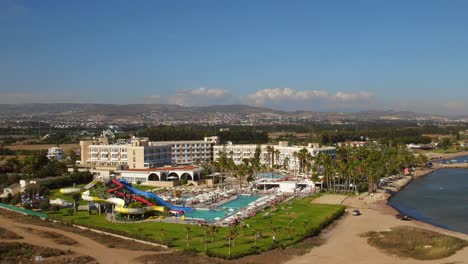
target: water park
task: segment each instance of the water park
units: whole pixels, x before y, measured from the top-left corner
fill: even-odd
[[[50,219],[117,234],[166,245],[172,248],[188,250],[205,255],[224,258],[235,258],[295,244],[313,235],[344,212],[344,206],[321,204],[310,203],[321,194],[313,194],[302,196],[280,192],[278,188],[262,189],[265,187],[236,189],[233,184],[226,180],[224,187],[220,186],[209,188],[205,186],[184,186],[160,188],[129,183],[126,179],[94,179],[90,183],[52,190],[50,204],[56,208],[45,212]]]
[[[231,187],[211,189],[203,188],[157,188],[145,191],[140,189],[123,179],[110,179],[105,181],[101,179],[96,179],[81,187],[60,188],[59,192],[64,196],[73,197],[73,203],[63,199],[55,199],[50,201],[51,204],[64,207],[75,207],[79,211],[86,211],[90,213],[94,210],[100,214],[108,215],[107,220],[116,222],[123,221],[150,221],[169,222],[214,224],[220,226],[227,226],[253,216],[267,207],[272,206],[286,199],[288,195],[282,193],[242,191]],[[145,185],[140,188],[149,189]],[[86,204],[79,203],[80,199]]]

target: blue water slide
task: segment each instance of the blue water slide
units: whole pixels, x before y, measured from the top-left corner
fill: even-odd
[[[163,199],[156,195],[151,192],[146,192],[138,189],[132,186],[125,180],[120,180],[119,182],[123,184],[126,189],[132,192],[137,195],[145,197],[146,199],[151,198],[155,199],[158,203],[159,205],[169,207],[171,211],[172,210],[180,210],[184,212],[189,212],[193,210],[193,208],[189,207],[187,207],[175,206],[164,201]]]

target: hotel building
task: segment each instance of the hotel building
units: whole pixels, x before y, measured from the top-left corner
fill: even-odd
[[[288,141],[282,141],[277,145],[268,145],[241,144],[237,145],[231,144],[214,146],[213,160],[218,160],[222,152],[226,153],[227,157],[232,158],[235,164],[241,164],[244,158],[250,159],[255,157],[254,156],[258,145],[260,148],[260,164],[270,164],[271,155],[266,148],[270,146],[276,151],[276,149],[279,153],[275,155],[274,161],[275,165],[283,166],[287,160],[288,170],[299,170],[299,161],[294,157],[294,153],[297,153],[304,148],[314,157],[318,155],[318,153],[322,153],[336,157],[336,147],[319,147],[319,145],[310,143],[306,146],[289,146]]]
[[[204,140],[193,141],[165,141],[151,142],[150,144],[154,146],[161,145],[171,145],[171,159],[173,164],[191,164],[195,163],[199,161],[213,161],[213,147],[218,143],[219,139],[216,135],[211,137],[205,137]]]
[[[89,167],[101,167],[114,168],[118,167],[123,168],[125,167],[135,169],[160,167],[166,165],[171,164],[171,144],[164,144],[152,145],[147,138],[138,138],[134,137],[129,140],[119,140],[114,144],[109,144],[108,137],[100,137],[97,139],[80,141],[81,159],[80,164]]]

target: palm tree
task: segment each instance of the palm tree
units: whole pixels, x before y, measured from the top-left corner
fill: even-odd
[[[274,162],[274,147],[272,146],[267,146],[266,149],[269,155],[270,166],[273,170]]]
[[[295,175],[293,175],[297,177],[298,171],[298,166],[297,162],[298,158],[298,153],[299,152],[295,151],[293,153],[295,168]]]
[[[161,226],[160,231],[161,243],[166,244],[165,241],[166,243],[165,236],[165,231]]]
[[[187,248],[189,247],[189,243],[191,238],[190,236],[191,234],[192,228],[188,223],[185,227],[186,231],[186,244],[187,242],[186,246]]]
[[[259,229],[254,229],[254,246],[257,247],[257,242],[258,238],[262,237],[261,236],[261,230]]]
[[[273,152],[274,157],[274,161],[279,161],[279,156],[281,152],[277,149],[276,148]],[[280,165],[278,165],[276,166],[275,162],[273,166],[276,167]]]
[[[211,224],[210,229],[211,241],[214,242],[214,238],[215,234],[217,234],[219,231],[219,227],[212,225]]]
[[[245,237],[245,233],[247,228],[247,224],[245,222],[241,222],[240,226],[242,231],[243,237],[244,239]]]
[[[304,220],[303,223],[304,233],[307,229],[307,227],[309,223],[308,220]]]
[[[289,171],[289,165],[290,159],[291,158],[287,157],[283,160],[283,168],[285,171]]]
[[[234,246],[235,246],[235,240],[234,240],[237,235],[237,231],[235,227],[233,228],[232,228],[227,232],[226,239],[228,240],[228,244],[229,252],[228,250],[229,256],[230,258],[231,256],[231,247]],[[231,245],[231,241],[232,239],[232,243]]]
[[[288,234],[288,239],[291,239],[292,235],[293,231],[294,233],[294,227],[293,229],[292,224],[294,220],[293,220],[289,222],[287,228],[286,226],[286,230]]]
[[[204,249],[205,253],[207,251],[208,235],[210,232],[210,226],[205,226],[204,229]]]

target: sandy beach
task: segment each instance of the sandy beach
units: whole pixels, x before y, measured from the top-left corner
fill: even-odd
[[[468,263],[468,247],[466,247],[455,254],[449,257],[437,260],[422,261],[408,258],[402,258],[398,256],[385,253],[378,249],[371,246],[367,243],[366,239],[359,235],[371,231],[385,231],[391,228],[405,225],[427,229],[468,240],[468,235],[447,230],[430,225],[426,223],[414,220],[408,221],[397,220],[395,216],[398,212],[393,208],[387,205],[387,200],[391,195],[411,182],[411,177],[406,177],[395,182],[390,186],[388,191],[380,190],[376,194],[370,195],[364,194],[357,196],[341,199],[334,195],[327,199],[327,196],[321,197],[320,203],[335,203],[339,201],[348,207],[347,212],[334,226],[327,229],[321,234],[327,241],[324,245],[315,248],[306,254],[292,259],[286,263],[327,263],[331,264],[340,263],[385,264],[404,263],[402,264],[419,263],[436,263],[440,264],[451,263]],[[420,177],[430,173],[436,169],[425,169],[416,171],[414,177]],[[353,216],[350,212],[354,209],[360,209],[362,216]]]

